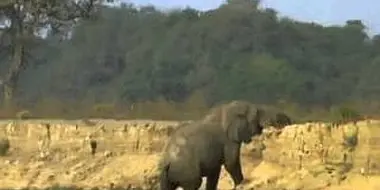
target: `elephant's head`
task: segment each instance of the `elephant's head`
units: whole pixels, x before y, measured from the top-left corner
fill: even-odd
[[[226,133],[228,138],[233,141],[239,143],[243,142],[246,143],[252,142],[251,141],[252,136],[262,134],[263,128],[261,122],[261,118],[263,114],[263,110],[257,108],[249,102],[241,101],[233,101],[223,106],[222,107],[221,112],[221,116],[222,126]]]
[[[248,117],[247,117],[249,121],[251,129],[251,135],[253,136],[257,135],[261,135],[263,132],[264,127],[263,122],[263,118],[265,114],[265,112],[264,110],[253,105],[251,105],[250,108],[250,112],[248,113]]]

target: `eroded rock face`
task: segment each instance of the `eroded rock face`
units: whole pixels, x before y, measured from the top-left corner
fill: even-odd
[[[263,152],[263,160],[291,168],[296,169],[306,168],[316,163],[325,164],[331,164],[351,166],[353,171],[362,173],[364,169],[366,173],[375,174],[380,173],[380,122],[376,121],[369,122],[363,121],[356,124],[349,124],[342,126],[334,127],[328,124],[322,123],[309,123],[301,125],[293,125],[285,127],[279,135],[266,135],[264,142],[266,148]],[[276,133],[272,131],[266,133]]]
[[[27,121],[0,124],[5,127],[0,132],[11,140],[11,152],[2,165],[8,177],[10,188],[14,184],[28,184],[32,182],[36,185],[43,185],[50,181],[66,184],[78,184],[84,186],[107,186],[111,182],[117,186],[124,185],[129,180],[135,184],[142,185],[141,176],[148,177],[153,177],[157,175],[155,171],[156,163],[159,159],[159,154],[171,133],[181,122],[142,120],[129,121],[101,120],[91,127],[75,121]],[[253,143],[243,146],[242,151],[242,164],[245,176],[251,181],[243,189],[327,189],[333,186],[355,183],[360,184],[364,181],[377,181],[367,177],[368,174],[374,175],[380,173],[380,121],[362,121],[356,125],[350,124],[338,127],[323,123],[310,123],[288,126],[282,129],[268,128],[262,136],[254,138]],[[42,123],[50,122],[51,128],[51,139],[48,148],[50,158],[41,161],[34,156],[37,150],[37,140],[47,134]],[[90,152],[88,144],[83,147],[82,143],[87,143],[88,137],[95,138],[98,142],[99,155],[93,157],[88,156]],[[232,189],[230,176],[222,171],[221,178],[218,189]],[[9,168],[17,169],[17,178],[9,177]],[[35,172],[43,172],[38,175],[38,180],[34,179]],[[55,175],[52,180],[51,173]]]
[[[51,148],[55,146],[69,143],[71,148],[79,148],[88,147],[86,144],[89,138],[96,139],[99,143],[101,149],[102,144],[119,142],[119,145],[114,145],[126,151],[141,152],[157,152],[161,150],[164,145],[167,138],[171,133],[180,123],[176,121],[164,121],[142,120],[98,120],[91,121],[92,125],[85,124],[80,120],[76,121],[54,120],[40,120],[42,121],[34,120],[30,121],[27,120],[23,121],[2,121],[4,128],[0,131],[1,135],[17,141],[33,142],[45,138],[51,140]],[[46,131],[45,126],[46,122],[50,125],[50,130],[48,134]],[[31,146],[33,143],[29,143]]]
[[[288,126],[280,131],[274,128],[265,129],[264,133],[260,138],[256,138],[253,143],[243,148],[243,153],[254,155],[253,153],[261,149],[262,162],[251,172],[245,175],[252,181],[243,188],[248,189],[279,189],[283,190],[308,189],[329,189],[333,190],[342,189],[378,189],[380,186],[380,181],[374,182],[380,178],[379,175],[380,170],[376,166],[380,164],[380,148],[378,141],[380,134],[380,122],[376,121],[364,121],[356,123],[358,125],[350,124],[333,127],[331,125],[323,123],[308,123],[300,125],[294,125]]]
[[[338,127],[323,123],[310,123],[288,126],[281,130],[275,129],[266,129],[261,138],[263,143],[257,144],[255,148],[258,152],[262,151],[263,160],[291,168],[298,169],[305,167],[312,163],[321,162],[319,163],[343,164],[352,165],[353,171],[375,174],[380,173],[380,121],[363,121],[356,124],[350,124]],[[80,122],[70,121],[54,121],[50,122],[51,128],[51,146],[68,141],[78,141],[78,146],[90,136],[98,140],[100,145],[109,140],[116,141],[120,140],[126,150],[159,152],[162,148],[171,132],[182,122],[168,121],[138,120],[129,121],[102,120],[95,126],[83,126]],[[34,121],[5,122],[7,129],[11,128],[13,130],[2,130],[11,140],[15,138],[20,139],[37,139],[47,134],[42,124],[47,121],[40,122]]]

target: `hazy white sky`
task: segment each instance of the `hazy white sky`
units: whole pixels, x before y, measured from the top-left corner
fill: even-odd
[[[380,6],[380,0],[317,0],[261,0],[264,6],[273,8],[279,11],[280,15],[285,15],[299,20],[310,21],[314,21],[323,24],[342,24],[349,19],[361,19],[371,31],[376,33],[380,33],[380,14],[379,10]],[[225,0],[121,0],[125,2],[131,2],[138,5],[151,4],[164,8],[177,7],[183,7],[187,5],[194,8],[203,10],[212,9],[218,7]]]

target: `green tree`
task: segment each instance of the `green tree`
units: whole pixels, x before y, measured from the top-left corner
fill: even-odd
[[[49,33],[54,34],[67,34],[73,24],[80,18],[88,17],[93,11],[98,1],[94,0],[73,1],[71,0],[47,0],[43,1],[3,1],[0,5],[0,16],[3,27],[3,35],[9,35],[10,62],[8,71],[2,80],[4,104],[8,107],[11,105],[21,72],[25,69],[27,65],[26,54],[28,54],[28,46],[31,40],[35,38],[43,29],[50,27]]]
[[[331,107],[357,101],[372,102],[379,101],[380,93],[377,89],[377,69],[380,46],[380,37],[369,38],[361,21],[351,19],[343,26],[323,26],[317,23],[303,22],[278,16],[276,10],[260,8],[258,1],[240,0],[227,2],[217,9],[206,11],[201,11],[189,8],[161,11],[154,6],[136,7],[132,4],[125,4],[120,7],[101,7],[95,19],[87,19],[77,23],[70,31],[72,37],[61,42],[58,35],[51,35],[44,39],[34,39],[27,49],[36,59],[27,59],[33,67],[28,67],[20,77],[20,89],[24,90],[16,96],[25,104],[45,99],[73,102],[80,106],[83,101],[90,105],[96,103],[127,105],[138,103],[151,102],[148,107],[159,105],[153,102],[159,101],[163,105],[167,103],[180,105],[184,102],[190,106],[195,94],[204,96],[204,103],[210,106],[216,103],[233,99],[245,99],[261,104],[276,104],[284,101],[292,105],[300,105],[305,110],[317,108],[326,110]],[[0,68],[8,68],[7,64],[0,59]],[[9,34],[4,40],[6,46],[10,41]]]

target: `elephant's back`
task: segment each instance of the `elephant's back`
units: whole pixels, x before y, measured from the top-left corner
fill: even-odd
[[[194,152],[194,147],[192,142],[187,138],[180,133],[172,135],[165,147],[160,163],[161,169],[165,166],[169,166],[168,168],[168,172],[170,179],[174,180],[179,181],[190,179],[200,174],[200,171],[198,159],[199,158]]]
[[[224,134],[223,134],[221,129],[214,126],[206,125],[201,123],[199,124],[193,123],[182,127],[176,130],[171,136],[169,140],[164,149],[164,157],[171,162],[175,162],[179,160],[182,162],[191,162],[210,159],[214,160],[214,156],[218,157],[222,154]]]

